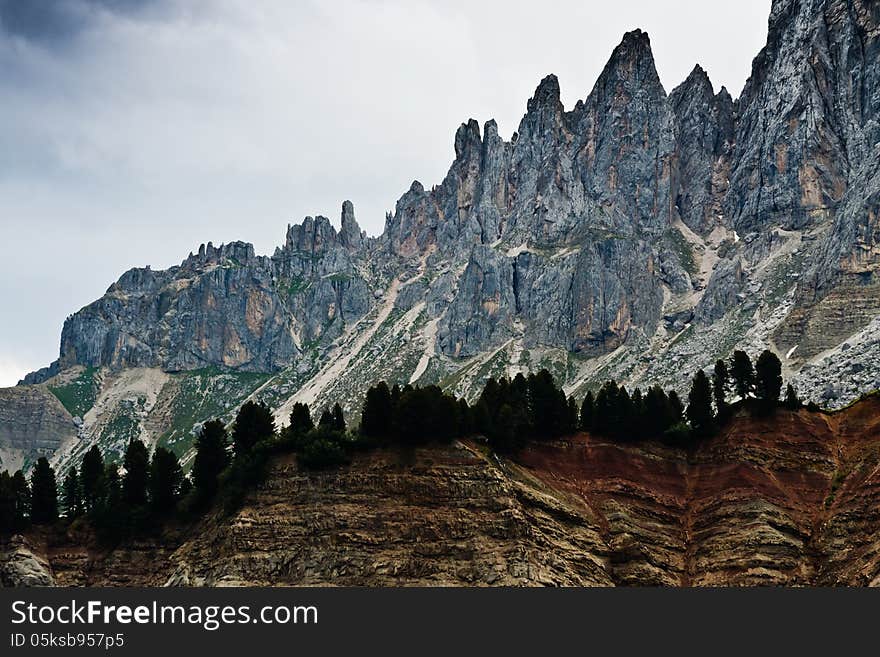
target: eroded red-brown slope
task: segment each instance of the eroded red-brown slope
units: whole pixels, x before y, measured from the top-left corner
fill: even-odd
[[[162,534],[105,550],[80,523],[64,531],[34,529],[29,535],[0,546],[0,583],[11,573],[67,585],[411,585],[684,585],[827,584],[880,585],[880,397],[874,396],[836,414],[779,411],[774,418],[753,418],[741,412],[720,435],[689,452],[652,443],[619,445],[583,434],[561,442],[532,444],[514,460],[496,458],[477,442],[406,450],[384,449],[355,454],[350,465],[322,472],[302,471],[291,454],[276,458],[265,481],[231,517],[217,511],[189,526],[168,527]]]
[[[686,585],[750,584],[879,584],[880,560],[880,398],[874,396],[836,414],[780,411],[774,418],[754,418],[741,412],[720,435],[690,453],[654,444],[618,445],[583,434],[559,444],[533,445],[517,459],[525,473],[581,502],[596,518],[609,549],[611,577],[619,583]]]

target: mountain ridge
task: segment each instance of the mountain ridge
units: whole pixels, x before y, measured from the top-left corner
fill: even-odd
[[[455,133],[453,162],[444,180],[429,190],[415,180],[387,216],[383,233],[372,238],[361,231],[348,200],[342,206],[339,230],[321,215],[288,227],[284,244],[270,256],[257,256],[250,244],[207,245],[168,271],[127,271],[102,297],[65,321],[59,360],[22,382],[57,388],[69,385],[83,368],[101,370],[101,390],[77,429],[80,444],[117,444],[132,434],[184,450],[208,409],[225,413],[231,403],[255,395],[274,406],[281,422],[295,400],[321,407],[341,400],[351,416],[364,389],[377,380],[436,383],[471,398],[487,376],[547,367],[577,396],[609,377],[630,385],[682,387],[690,373],[737,349],[776,351],[802,397],[836,407],[879,385],[880,313],[880,88],[880,8],[864,0],[774,1],[766,40],[739,99],[713,85],[699,66],[668,95],[658,79],[648,35],[640,30],[625,33],[587,97],[566,112],[553,74],[541,80],[511,141],[500,138],[495,121],[463,123]],[[196,387],[204,397],[201,410],[182,407]],[[227,386],[231,399],[214,399],[216,386]],[[112,427],[129,426],[114,439]]]

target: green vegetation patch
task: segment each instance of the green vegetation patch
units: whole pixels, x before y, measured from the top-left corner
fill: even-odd
[[[73,417],[83,417],[94,405],[97,397],[99,386],[96,376],[97,368],[85,368],[77,378],[67,383],[55,386],[48,386],[49,391],[56,397]]]
[[[311,285],[309,280],[299,276],[294,276],[289,279],[283,279],[279,281],[278,288],[286,291],[289,296],[294,296],[306,290]]]
[[[180,375],[177,381],[177,392],[172,403],[172,417],[170,429],[160,436],[158,443],[181,457],[190,447],[193,439],[192,430],[194,426],[211,419],[229,417],[241,403],[247,397],[270,378],[272,374],[245,372],[225,372],[217,368],[207,368]]]
[[[675,254],[682,267],[693,277],[699,273],[699,268],[697,264],[692,246],[678,229],[671,228],[664,233],[664,238],[667,244]]]

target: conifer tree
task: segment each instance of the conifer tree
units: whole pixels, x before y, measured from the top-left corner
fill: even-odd
[[[743,351],[737,350],[733,354],[730,374],[733,380],[736,393],[741,399],[746,400],[753,393],[755,386],[755,375],[752,363],[747,353]]]
[[[332,430],[334,427],[334,420],[332,412],[328,409],[325,408],[320,417],[318,425],[319,429]]]
[[[668,402],[670,411],[670,415],[669,419],[671,427],[684,421],[684,405],[675,390],[670,390],[668,394]]]
[[[592,391],[588,391],[581,405],[580,414],[580,428],[582,431],[589,432],[593,430],[594,413],[595,403],[594,397]]]
[[[687,409],[687,416],[695,436],[708,436],[714,431],[714,420],[711,400],[712,392],[709,380],[704,371],[700,369],[694,377],[689,395],[689,403]]]
[[[120,476],[118,463],[113,462],[105,464],[105,471],[103,476],[104,484],[104,492],[105,496],[101,503],[108,509],[119,509],[121,505],[123,496],[122,481],[122,477]]]
[[[780,399],[783,383],[781,362],[775,354],[769,350],[765,350],[760,355],[756,363],[755,372],[756,383],[755,388],[757,398],[762,402],[762,406],[765,411],[772,411]]]
[[[120,476],[118,463],[110,462],[105,465],[105,470],[101,477],[102,483],[102,497],[91,513],[91,517],[100,537],[107,539],[117,540],[133,527],[134,512],[140,511],[125,504],[123,497],[122,479]]]
[[[569,410],[567,398],[562,390],[555,385],[555,381],[548,370],[544,369],[529,375],[526,379],[528,399],[528,419],[532,436],[538,438],[556,438],[566,433],[569,428]],[[515,384],[509,384],[508,402],[514,402],[511,398],[516,392]]]
[[[501,391],[498,382],[494,377],[490,377],[485,383],[479,399],[480,402],[483,402],[489,414],[493,419],[496,417],[501,405]]]
[[[481,397],[473,408],[473,420],[474,430],[487,438],[493,434],[493,424],[491,415],[486,401]]]
[[[173,509],[177,502],[184,477],[178,458],[174,453],[158,445],[154,450],[150,464],[149,479],[149,488],[150,506],[155,512],[163,513]]]
[[[621,385],[617,399],[615,413],[615,422],[616,428],[612,431],[612,435],[622,440],[633,440],[632,430],[633,406],[631,396],[625,387]]]
[[[55,473],[45,457],[40,457],[37,461],[31,476],[31,483],[30,487],[31,493],[30,509],[31,519],[35,524],[49,524],[55,522],[58,517],[58,494]]]
[[[94,510],[104,496],[103,489],[105,466],[103,457],[97,445],[93,445],[85,454],[82,461],[80,473],[80,481],[84,510],[90,511]]]
[[[650,437],[656,438],[662,436],[664,432],[674,424],[673,413],[668,397],[664,390],[657,384],[648,389],[644,399],[646,424]]]
[[[573,396],[569,396],[568,401],[568,417],[566,434],[576,432],[579,425],[579,408],[577,402]]]
[[[509,383],[508,395],[507,396],[508,401],[514,404],[522,404],[524,405],[528,403],[528,396],[529,392],[528,381],[522,372],[518,372],[515,376]]]
[[[295,436],[301,436],[306,434],[314,428],[314,424],[312,420],[308,405],[297,401],[293,406],[290,417],[290,423],[288,431]]]
[[[14,530],[15,512],[15,498],[12,481],[12,476],[5,470],[0,473],[0,536],[7,534],[11,534]]]
[[[514,451],[518,443],[518,426],[519,422],[511,405],[504,403],[499,410],[497,419],[495,423],[495,430],[491,442],[493,449],[499,452],[504,453]]]
[[[265,404],[252,401],[248,401],[243,404],[239,411],[232,431],[233,449],[236,456],[243,456],[251,452],[254,446],[259,442],[271,439],[275,432],[274,419],[270,410]]]
[[[392,409],[392,396],[386,382],[382,381],[367,390],[362,412],[360,431],[364,436],[376,439],[386,439],[390,437],[393,416]]]
[[[400,442],[406,444],[422,444],[434,441],[449,441],[454,439],[459,429],[458,422],[458,405],[455,398],[445,394],[438,386],[429,386],[422,388],[404,388],[398,406],[395,410],[393,419],[392,434]]]
[[[0,472],[0,535],[9,534],[22,530],[27,526],[30,493],[26,479],[20,469],[11,476],[8,471]]]
[[[203,500],[210,499],[217,491],[219,474],[226,468],[229,462],[227,431],[223,423],[218,420],[212,420],[203,425],[196,441],[196,452],[192,469],[192,483],[197,493]]]
[[[149,457],[147,449],[143,442],[138,439],[132,439],[127,446],[123,461],[125,471],[122,484],[123,499],[130,507],[139,507],[147,504],[149,469]]]
[[[792,385],[789,383],[786,389],[786,393],[784,403],[786,407],[791,410],[797,410],[802,407],[802,403]]]
[[[340,432],[346,432],[346,423],[343,410],[340,404],[338,402],[334,404],[332,412],[333,418],[333,429]]]
[[[646,413],[646,406],[644,397],[640,388],[636,388],[631,395],[632,409],[632,415],[629,423],[631,431],[635,439],[643,439],[651,435],[652,433]]]
[[[80,483],[76,467],[71,467],[66,474],[62,487],[62,501],[65,515],[69,520],[80,514],[82,508]]]
[[[605,436],[615,435],[619,430],[618,403],[618,399],[620,392],[616,382],[610,380],[602,385],[596,396],[594,415],[594,429],[597,434]]]
[[[27,525],[30,519],[31,513],[31,493],[29,484],[22,470],[18,469],[12,477],[12,489],[15,505],[14,528],[18,530],[24,529]]]
[[[712,391],[719,422],[725,422],[729,416],[730,410],[727,400],[727,389],[729,378],[729,371],[726,363],[723,359],[719,359],[715,362],[712,378]]]

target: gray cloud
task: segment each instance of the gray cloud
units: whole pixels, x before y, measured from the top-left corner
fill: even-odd
[[[558,74],[567,107],[586,96],[622,33],[637,26],[649,31],[662,81],[670,90],[700,61],[718,87],[725,83],[735,96],[749,72],[751,59],[764,43],[770,0],[708,4],[704,0],[591,2],[510,3],[499,0],[352,0],[287,2],[222,0],[196,3],[182,0],[72,0],[66,3],[0,0],[0,141],[0,233],[5,250],[0,262],[0,386],[55,358],[62,319],[101,294],[127,267],[175,265],[202,242],[247,239],[265,254],[281,242],[287,223],[318,212],[337,220],[342,200],[352,199],[360,223],[373,234],[381,231],[385,214],[414,178],[428,185],[441,181],[451,161],[454,129],[467,118],[497,119],[502,135],[512,134],[538,81],[550,71]],[[31,14],[22,6],[53,7]]]
[[[0,27],[9,34],[50,45],[56,46],[68,43],[94,22],[96,14],[103,12],[121,15],[136,15],[158,4],[160,0],[0,0]]]

